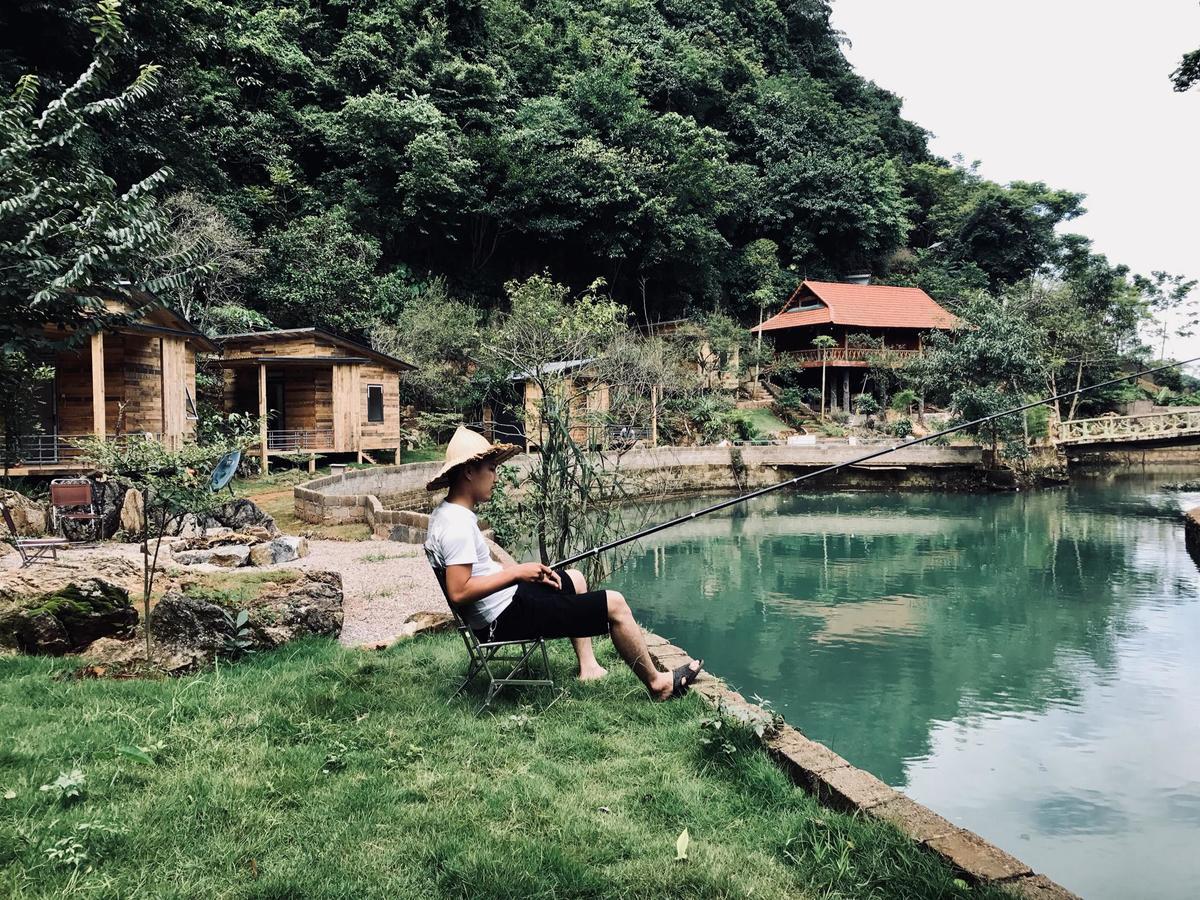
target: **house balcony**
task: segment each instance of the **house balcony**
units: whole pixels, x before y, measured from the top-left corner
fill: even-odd
[[[860,368],[883,365],[894,367],[899,367],[923,355],[923,351],[915,349],[868,348],[836,347],[823,350],[818,349],[791,351],[783,351],[779,355],[796,361],[801,368],[820,368],[823,364],[829,367]]]
[[[67,435],[61,434],[22,434],[14,437],[14,462],[9,468],[9,475],[37,474],[41,472],[77,472],[86,468],[78,444],[83,439],[96,437],[90,434]],[[127,435],[106,435],[104,439],[109,442],[140,440],[162,441],[162,434],[149,432],[135,432]]]

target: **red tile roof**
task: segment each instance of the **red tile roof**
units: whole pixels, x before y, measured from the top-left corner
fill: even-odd
[[[844,325],[886,328],[933,329],[953,329],[962,323],[919,288],[806,281],[797,288],[782,311],[751,331],[765,331],[829,323]],[[820,301],[821,308],[798,310],[787,309],[798,300],[805,302]]]

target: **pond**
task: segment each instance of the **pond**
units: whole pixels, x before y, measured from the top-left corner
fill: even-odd
[[[983,495],[868,493],[777,493],[666,531],[641,542],[611,582],[627,596],[641,622],[696,655],[746,696],[761,696],[806,734],[961,826],[972,829],[1085,897],[1191,897],[1200,871],[1200,572],[1185,550],[1180,509],[1200,505],[1200,495],[1165,492],[1158,485],[1195,474],[1163,471],[1075,481],[1068,487],[1045,492]],[[711,498],[660,505],[653,518],[658,521],[712,502]]]

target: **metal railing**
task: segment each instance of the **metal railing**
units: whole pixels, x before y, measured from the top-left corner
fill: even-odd
[[[789,351],[784,354],[799,360],[806,365],[819,365],[823,361],[827,363],[858,362],[892,365],[898,365],[912,358],[921,356],[924,351],[907,349],[871,348],[853,348],[838,347],[825,350],[820,349]]]
[[[292,452],[298,452],[310,450],[329,450],[333,447],[334,439],[332,430],[315,430],[268,430],[267,435],[267,447],[269,451]]]
[[[22,434],[15,437],[16,457],[19,463],[26,466],[53,465],[76,459],[83,453],[78,446],[79,440],[96,437],[91,434],[66,435],[58,434]],[[121,435],[106,435],[105,439],[109,442],[126,442],[134,440],[148,440],[161,441],[162,437],[160,433],[139,431]]]
[[[649,427],[625,425],[608,425],[603,428],[607,446],[619,446],[630,445],[640,440],[649,441],[652,432]]]

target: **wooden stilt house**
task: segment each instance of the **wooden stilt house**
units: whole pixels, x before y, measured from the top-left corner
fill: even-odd
[[[313,327],[231,335],[219,338],[223,353],[219,363],[224,369],[224,405],[226,412],[243,412],[265,417],[259,450],[264,472],[271,454],[296,453],[355,453],[361,463],[365,453],[375,450],[400,450],[399,374],[413,366],[356,342]]]
[[[145,292],[130,288],[128,297],[103,298],[108,312],[114,316],[113,322],[84,340],[71,341],[71,332],[49,328],[46,335],[64,346],[43,360],[53,371],[53,378],[31,387],[40,394],[38,421],[10,436],[17,450],[16,463],[7,470],[10,475],[62,474],[81,471],[82,463],[74,441],[86,435],[112,439],[133,434],[150,435],[174,448],[196,433],[196,353],[216,351],[216,346],[179,315]]]

